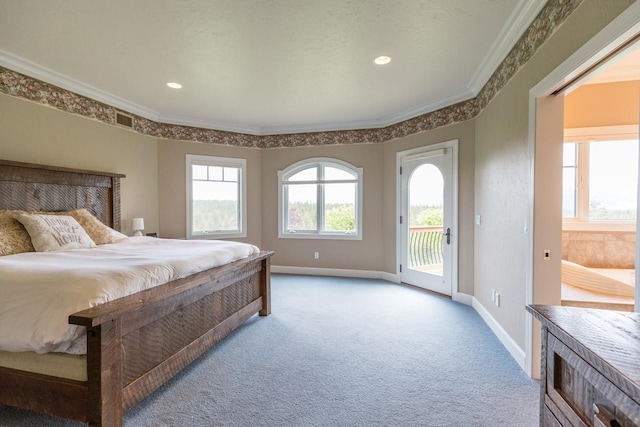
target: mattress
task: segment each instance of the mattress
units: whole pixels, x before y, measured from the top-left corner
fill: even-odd
[[[45,353],[41,354],[32,352],[14,352],[0,351],[0,367],[2,367],[57,377],[80,381],[87,381],[86,355],[75,355],[64,353]]]
[[[14,352],[34,352],[38,353],[59,352],[75,354],[86,354],[85,327],[68,324],[68,315],[128,295],[135,293],[258,253],[259,249],[253,245],[235,242],[207,240],[177,240],[146,237],[132,237],[89,249],[78,249],[49,252],[30,252],[0,257],[0,350]]]

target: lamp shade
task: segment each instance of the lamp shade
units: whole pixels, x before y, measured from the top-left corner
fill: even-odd
[[[144,229],[144,219],[142,218],[133,218],[132,221],[132,230],[137,231],[145,230]]]

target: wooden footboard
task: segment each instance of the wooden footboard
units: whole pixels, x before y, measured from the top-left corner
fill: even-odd
[[[85,326],[87,330],[87,382],[73,381],[4,368],[0,368],[0,403],[16,406],[88,422],[92,426],[121,426],[123,414],[138,403],[250,317],[257,313],[262,316],[270,315],[270,252],[262,252],[250,257],[76,313],[69,317],[69,323]]]

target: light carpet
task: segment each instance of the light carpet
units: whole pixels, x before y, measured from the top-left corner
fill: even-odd
[[[265,318],[254,317],[124,416],[125,426],[515,426],[538,426],[538,383],[528,378],[472,308],[426,292],[380,280],[331,278],[288,275],[272,275],[272,315]],[[0,405],[0,426],[77,426],[83,424]]]

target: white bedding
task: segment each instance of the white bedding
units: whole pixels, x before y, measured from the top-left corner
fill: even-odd
[[[68,324],[68,316],[81,310],[187,276],[206,269],[222,265],[260,252],[254,245],[235,242],[204,240],[176,240],[147,237],[132,237],[90,249],[78,249],[53,252],[31,252],[0,257],[0,351],[64,352],[79,354],[87,350],[76,344],[84,342],[85,328]]]

